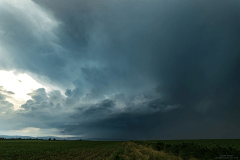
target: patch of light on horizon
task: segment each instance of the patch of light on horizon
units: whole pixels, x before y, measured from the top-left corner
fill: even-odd
[[[44,129],[32,127],[28,127],[26,128],[21,130],[17,130],[1,131],[0,129],[0,135],[17,136],[25,136],[38,137],[47,136],[64,137],[81,137],[86,135],[60,135],[55,133],[59,133],[60,130],[55,128],[51,129]]]

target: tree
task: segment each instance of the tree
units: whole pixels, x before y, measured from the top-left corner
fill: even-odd
[[[55,141],[57,139],[54,138],[53,140]]]
[[[51,138],[47,139],[50,141],[51,141]]]

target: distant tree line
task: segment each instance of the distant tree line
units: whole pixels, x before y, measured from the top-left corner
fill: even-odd
[[[0,137],[0,140],[38,140],[49,141],[53,141],[51,140],[56,141],[56,139],[55,138],[51,139],[51,138],[46,139],[32,138],[19,138],[21,137],[17,138],[7,138],[9,139],[2,137]],[[78,139],[77,141],[83,141],[82,139]],[[83,140],[85,141],[90,141],[92,140]],[[61,139],[64,140],[65,142],[65,139]]]
[[[7,138],[9,139],[2,137],[0,137],[0,140],[40,140],[42,139],[34,138],[19,138],[21,137],[17,138]]]

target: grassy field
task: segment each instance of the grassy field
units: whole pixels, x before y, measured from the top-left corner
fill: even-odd
[[[147,147],[140,145],[138,145],[132,142],[123,142],[123,148],[118,149],[112,156],[112,159],[119,160],[183,160],[182,158],[169,153],[165,153],[164,151],[158,151],[154,150],[151,146]],[[200,159],[194,158],[189,158],[189,160],[198,160]]]
[[[196,159],[206,160],[225,159],[240,159],[240,139],[207,139],[205,140],[163,140],[141,141],[131,141],[135,144],[140,146],[144,146],[149,148],[153,148],[156,151],[163,151],[163,153],[167,153],[176,156],[180,157],[185,160]]]

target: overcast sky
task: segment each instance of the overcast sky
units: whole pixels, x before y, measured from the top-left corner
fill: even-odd
[[[0,0],[0,125],[0,135],[45,136],[78,136],[84,138],[160,139],[221,139],[240,138],[240,18],[240,0],[67,0]]]

